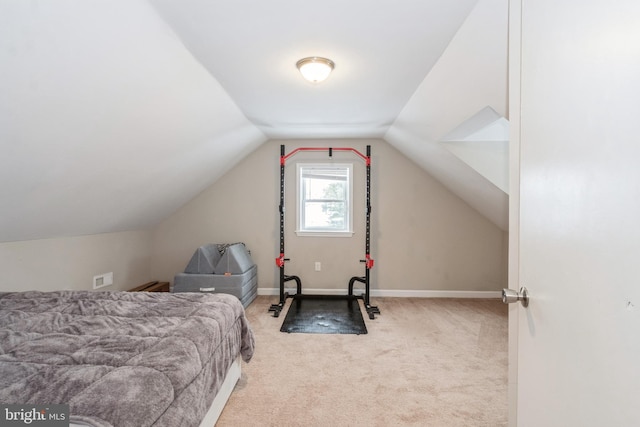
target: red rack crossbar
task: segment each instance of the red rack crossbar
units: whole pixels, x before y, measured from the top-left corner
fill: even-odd
[[[324,147],[301,147],[293,150],[288,154],[281,156],[281,165],[284,165],[289,158],[301,151],[330,151],[349,151],[354,153],[365,161],[366,165],[370,165],[371,161],[370,157],[363,154],[359,151],[353,148],[347,147],[328,148]]]

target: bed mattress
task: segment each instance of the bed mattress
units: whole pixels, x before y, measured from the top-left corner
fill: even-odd
[[[44,292],[0,293],[0,404],[69,404],[71,422],[96,426],[140,427],[145,426],[197,426],[211,404],[230,366],[238,355],[249,362],[254,352],[254,337],[239,300],[233,295],[192,293],[156,293],[62,291]]]

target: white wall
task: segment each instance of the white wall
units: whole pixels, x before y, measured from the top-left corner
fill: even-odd
[[[504,232],[436,181],[422,169],[383,140],[325,140],[310,141],[286,140],[265,143],[215,183],[155,229],[151,267],[153,279],[172,281],[175,273],[182,271],[196,248],[202,244],[241,241],[247,244],[258,267],[260,288],[277,288],[278,272],[274,262],[279,252],[279,228],[278,221],[280,144],[285,143],[287,153],[299,146],[351,146],[364,153],[367,144],[372,145],[372,229],[371,254],[376,263],[372,271],[372,290],[444,290],[495,291],[505,286],[506,257]],[[364,255],[364,164],[358,157],[334,154],[334,160],[352,160],[356,168],[354,172],[355,236],[350,238],[299,237],[295,235],[295,162],[307,159],[315,161],[327,159],[327,154],[303,154],[292,157],[287,163],[286,256],[292,259],[287,265],[287,274],[300,275],[305,289],[346,289],[350,277],[364,274],[364,267],[359,261]],[[314,271],[314,261],[322,262],[322,272]]]
[[[508,0],[479,0],[438,61],[422,82],[389,129],[384,138],[408,157],[414,160],[430,174],[505,231],[508,229],[508,196],[490,181],[446,149],[438,141],[485,108],[490,107],[500,116],[507,118]]]
[[[146,0],[113,1],[109,0],[34,0],[30,1],[0,1],[0,212],[0,241],[6,242],[144,229],[154,226],[203,190],[266,139],[248,120],[221,86],[202,66]]]
[[[67,289],[72,290],[92,290],[93,276],[113,271],[114,284],[99,290],[126,290],[151,280],[150,271],[151,231],[132,231],[94,235],[4,243],[0,243],[0,291],[15,291],[38,290],[46,291]]]

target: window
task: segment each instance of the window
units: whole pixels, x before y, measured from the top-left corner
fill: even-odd
[[[298,226],[297,231],[298,235],[348,236],[352,235],[352,212],[351,205],[352,183],[352,164],[310,164],[298,163],[297,167],[298,189],[298,207],[297,212]]]

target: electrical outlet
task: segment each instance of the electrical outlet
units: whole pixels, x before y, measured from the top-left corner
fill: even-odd
[[[113,272],[103,274],[99,275],[93,277],[93,289],[96,289],[112,285],[113,283]]]
[[[315,262],[315,271],[321,271],[321,262]]]

